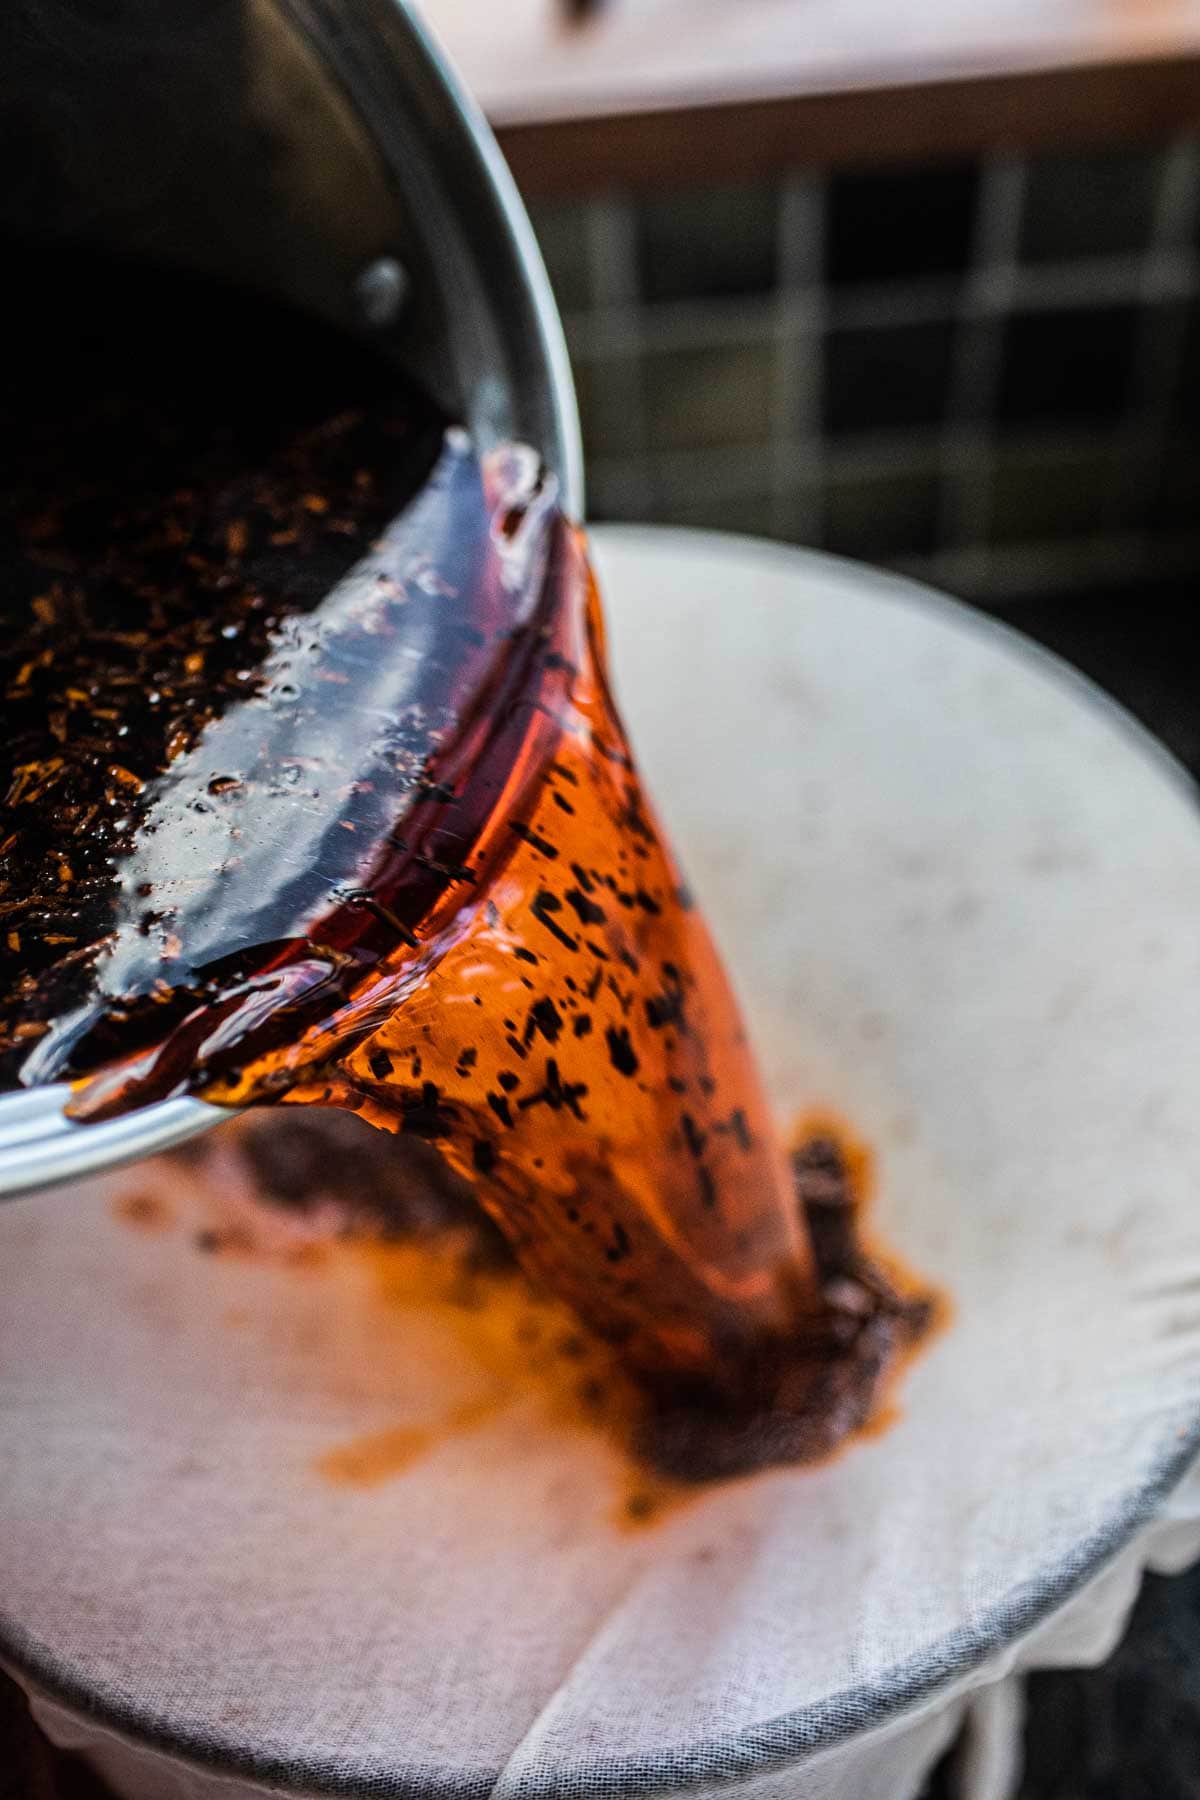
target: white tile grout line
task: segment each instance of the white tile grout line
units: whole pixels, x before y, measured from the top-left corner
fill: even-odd
[[[1138,531],[1102,533],[1076,539],[1055,539],[993,547],[982,557],[978,547],[941,551],[927,557],[900,557],[888,559],[888,566],[934,586],[965,597],[997,603],[1045,595],[1111,587],[1150,575],[1162,579],[1192,576],[1200,558],[1200,533],[1189,531],[1159,534],[1153,540],[1151,560],[1147,560],[1145,534]]]
[[[775,377],[772,405],[771,523],[777,536],[819,542],[822,524],[818,461],[811,453],[823,440],[823,335],[827,183],[823,175],[791,175],[780,184],[777,213],[778,286],[775,301]],[[803,469],[797,448],[803,444],[813,466]],[[797,329],[797,312],[804,318],[804,329]]]
[[[953,277],[881,283],[824,291],[819,286],[782,288],[773,295],[714,300],[705,298],[646,304],[632,318],[629,307],[566,314],[566,330],[575,355],[596,360],[629,355],[631,346],[644,353],[774,341],[781,327],[800,335],[832,330],[885,330],[905,325],[946,323],[974,316],[1006,315],[1011,310],[1034,312],[1142,304],[1147,297],[1148,258],[1141,254],[1089,258],[1006,271],[1002,282],[980,279],[968,290]],[[1187,243],[1158,250],[1150,265],[1155,298],[1186,300],[1200,292],[1200,255]]]
[[[940,468],[966,477],[991,450],[991,428],[973,429],[882,432],[831,438],[794,436],[744,445],[700,446],[657,452],[649,457],[656,489],[666,502],[681,502],[708,494],[720,499],[772,494],[778,457],[784,458],[792,482],[802,488],[820,486],[823,480],[872,482],[914,472],[936,474]],[[1004,441],[1006,463],[1071,468],[1093,464],[1099,455],[1121,462],[1136,453],[1140,440],[1134,431],[1065,430],[1060,427],[1033,431]],[[634,494],[639,477],[639,462],[619,454],[594,456],[589,463],[589,482],[607,510],[611,510],[613,494]]]
[[[991,588],[990,565],[1025,568],[1027,545],[988,545],[994,453],[993,411],[1002,357],[1004,324],[1012,311],[1136,304],[1140,319],[1132,427],[1096,435],[1035,431],[1005,446],[1005,456],[1077,462],[1107,450],[1131,478],[1139,458],[1148,495],[1158,480],[1182,347],[1183,301],[1200,293],[1200,261],[1192,241],[1200,183],[1200,145],[1185,140],[1163,156],[1150,244],[1146,252],[1024,267],[1016,261],[1027,170],[1021,160],[1005,158],[983,167],[971,261],[956,309],[951,281],[896,282],[827,291],[823,279],[825,178],[797,175],[781,184],[777,220],[781,264],[776,292],[761,298],[640,303],[633,208],[623,198],[597,199],[587,207],[594,311],[567,319],[575,355],[604,365],[598,396],[611,441],[630,451],[592,458],[591,467],[603,510],[645,515],[710,493],[716,498],[770,497],[773,527],[782,535],[816,539],[825,475],[868,479],[928,464],[932,440],[922,432],[825,439],[822,424],[823,337],[829,329],[873,329],[957,317],[958,340],[947,424],[937,447],[943,491],[941,565],[975,592]],[[777,378],[769,444],[650,451],[640,356],[646,351],[748,342],[774,345]],[[1134,571],[1136,533],[1097,538],[1096,543],[1119,547],[1119,568]],[[1053,558],[1056,568],[1098,571],[1091,554]]]
[[[1130,397],[1130,411],[1136,443],[1114,474],[1114,517],[1139,518],[1149,534],[1148,514],[1162,486],[1171,449],[1171,417],[1180,375],[1187,324],[1185,311],[1170,274],[1181,253],[1191,254],[1200,203],[1200,146],[1192,139],[1177,142],[1163,157],[1159,175],[1150,241],[1144,261],[1141,300]]]
[[[593,302],[616,326],[625,353],[606,361],[602,379],[590,384],[591,410],[602,441],[626,445],[625,460],[636,479],[638,502],[632,516],[653,515],[653,498],[649,491],[648,445],[642,362],[637,350],[640,304],[635,227],[632,203],[626,196],[612,194],[589,201],[586,216],[588,270]]]
[[[937,541],[949,549],[972,550],[986,561],[993,492],[994,414],[1002,362],[1004,333],[1017,285],[1019,241],[1027,182],[1027,165],[1022,157],[1004,155],[995,158],[982,166],[970,260],[963,286],[961,313],[956,328],[946,416],[946,434],[969,433],[970,453],[943,459]]]

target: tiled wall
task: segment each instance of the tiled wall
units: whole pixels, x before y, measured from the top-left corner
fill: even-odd
[[[958,592],[990,601],[1200,573],[1200,145],[1188,141],[1150,149],[865,174],[797,172],[777,183],[643,197],[604,193],[533,212],[566,324],[585,428],[591,517],[670,521],[764,533],[912,570]]]

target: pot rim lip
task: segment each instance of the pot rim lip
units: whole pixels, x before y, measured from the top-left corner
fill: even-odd
[[[584,516],[584,486],[581,430],[565,335],[544,262],[520,194],[486,120],[430,32],[406,0],[383,0],[391,29],[403,32],[457,118],[463,141],[495,203],[495,227],[508,237],[511,267],[524,291],[543,368],[552,444],[540,447],[555,459],[565,513],[577,520]],[[0,1201],[30,1195],[65,1182],[108,1171],[179,1145],[221,1122],[230,1112],[190,1096],[171,1098],[118,1118],[84,1126],[66,1117],[64,1110],[73,1089],[69,1082],[0,1093]]]

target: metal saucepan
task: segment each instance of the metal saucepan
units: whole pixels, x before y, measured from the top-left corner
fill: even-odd
[[[36,255],[39,247],[102,247],[194,269],[290,301],[374,342],[470,428],[481,448],[513,438],[533,445],[559,479],[568,512],[582,514],[582,463],[575,401],[560,323],[529,221],[488,127],[405,0],[123,0],[92,16],[75,0],[17,0],[0,15],[0,225]],[[76,1125],[63,1115],[69,1088],[59,1085],[0,1096],[0,1197],[10,1197],[118,1165],[176,1144],[227,1115],[192,1098],[169,1100],[93,1126]]]

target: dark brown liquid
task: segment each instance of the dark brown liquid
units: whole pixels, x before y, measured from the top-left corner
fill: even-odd
[[[753,1387],[778,1393],[787,1346],[820,1337],[828,1303],[733,997],[641,787],[605,680],[601,620],[581,537],[559,512],[553,481],[518,447],[482,456],[425,401],[315,327],[169,280],[146,289],[118,270],[89,306],[87,332],[59,318],[6,400],[4,518],[8,791],[0,904],[0,1065],[9,1084],[87,1077],[75,1110],[90,1119],[185,1091],[234,1105],[268,1098],[352,1108],[377,1125],[433,1141],[507,1235],[522,1262],[656,1385],[684,1382],[737,1403]]]

